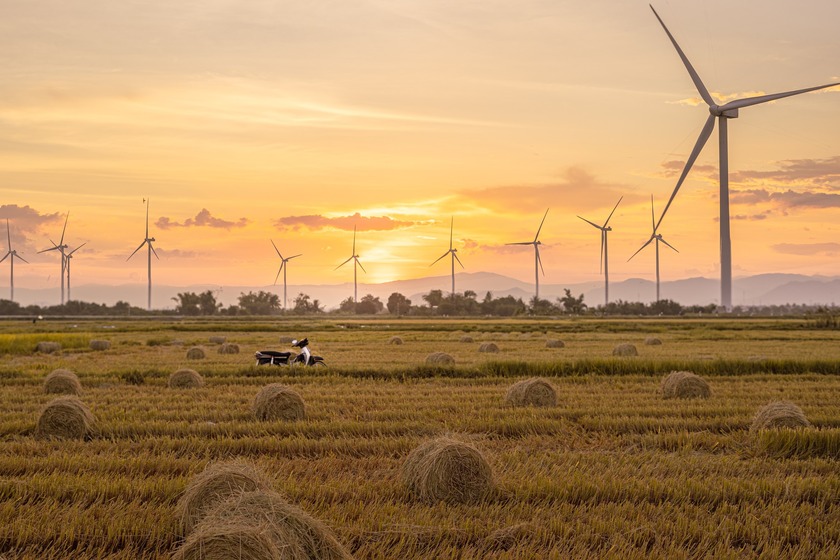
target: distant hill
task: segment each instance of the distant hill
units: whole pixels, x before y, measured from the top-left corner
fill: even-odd
[[[840,303],[840,277],[811,276],[792,274],[763,274],[735,279],[733,285],[733,304],[740,305],[824,304]],[[474,291],[480,301],[490,291],[495,298],[510,295],[527,301],[533,297],[533,284],[495,273],[482,272],[456,274],[456,289],[459,293],[468,290]],[[270,285],[252,286],[221,286],[208,284],[183,286],[153,285],[153,307],[157,309],[174,308],[173,297],[182,292],[214,291],[218,301],[226,306],[237,303],[240,293],[267,291],[282,295],[282,287]],[[406,296],[415,304],[424,304],[422,296],[435,288],[448,294],[452,277],[445,275],[377,284],[358,284],[359,298],[369,293],[386,302],[391,293],[398,292]],[[719,302],[719,280],[697,277],[661,283],[661,297],[687,305],[705,305]],[[73,299],[111,305],[121,300],[139,307],[146,307],[146,284],[131,284],[112,286],[87,284],[73,287]],[[328,285],[289,285],[288,292],[290,300],[302,292],[319,301],[329,310],[354,293],[352,283]],[[603,280],[576,284],[540,284],[541,298],[552,300],[563,296],[566,287],[576,296],[583,293],[585,302],[590,305],[602,304],[604,300]],[[610,300],[653,302],[655,298],[655,283],[649,280],[633,278],[610,283]],[[53,305],[59,303],[59,288],[34,290],[16,286],[16,300],[23,305]],[[0,291],[0,297],[7,297],[7,288]]]

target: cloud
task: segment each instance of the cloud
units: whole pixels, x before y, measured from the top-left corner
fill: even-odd
[[[774,182],[781,185],[795,185],[818,186],[840,188],[840,155],[828,158],[820,159],[808,159],[784,160],[776,163],[777,169],[767,171],[747,170],[736,171],[730,174],[732,182],[753,183],[758,182],[763,183]]]
[[[834,256],[840,255],[840,243],[828,242],[826,243],[800,244],[788,243],[777,244],[772,246],[774,250],[780,253],[796,255],[809,256],[819,255]]]
[[[733,190],[730,199],[732,203],[751,205],[763,203],[771,203],[783,209],[806,208],[814,208],[819,209],[840,207],[840,194],[819,192],[797,192],[790,190],[779,192],[772,192],[766,189]]]
[[[179,227],[206,227],[223,229],[240,228],[245,227],[250,221],[246,218],[241,218],[235,222],[214,217],[211,215],[210,211],[204,208],[193,218],[188,218],[182,224],[176,221],[172,221],[169,217],[161,217],[154,224],[163,230]]]
[[[602,183],[594,175],[579,167],[570,167],[563,172],[563,179],[554,183],[535,185],[514,185],[462,190],[457,194],[456,206],[471,206],[495,211],[510,212],[544,212],[547,207],[559,207],[571,209],[575,211],[589,211],[607,207],[612,208],[621,196],[625,196],[625,204],[630,197],[625,195],[629,186],[618,184]]]
[[[756,214],[747,215],[745,214],[740,214],[730,215],[730,220],[732,221],[736,220],[741,221],[758,221],[766,219],[771,215],[771,211],[766,211]],[[721,219],[717,216],[713,218],[715,222],[719,222]]]
[[[719,171],[717,166],[705,164],[701,165],[696,164],[691,167],[690,175],[693,176],[700,175],[706,178],[715,179],[715,180],[719,179]],[[667,177],[677,177],[681,174],[685,164],[685,160],[671,160],[660,164],[664,171],[663,175]]]
[[[765,95],[767,94],[762,91],[747,91],[728,94],[712,91],[711,95],[718,105],[722,105],[730,101],[737,99],[743,99]],[[670,101],[665,103],[671,104],[693,106],[705,106],[706,104],[702,98],[698,97],[691,97],[675,101]]]
[[[30,233],[35,233],[42,225],[60,221],[63,216],[58,213],[42,214],[29,206],[19,206],[15,204],[9,205],[0,205],[0,220],[9,219],[11,228]]]
[[[363,216],[358,212],[349,216],[329,217],[321,215],[287,216],[277,219],[274,223],[275,227],[281,230],[290,230],[297,231],[303,228],[311,230],[320,230],[328,228],[351,231],[355,228],[359,231],[385,231],[406,228],[417,224],[417,222],[396,220],[386,216]]]

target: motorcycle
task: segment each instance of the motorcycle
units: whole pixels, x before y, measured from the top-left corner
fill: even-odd
[[[313,355],[308,348],[308,338],[300,340],[292,340],[292,346],[297,347],[301,349],[301,353],[296,355],[291,352],[284,352],[268,350],[257,351],[255,354],[256,361],[256,365],[266,365],[291,366],[300,364],[310,366],[326,366],[324,359],[320,356]]]

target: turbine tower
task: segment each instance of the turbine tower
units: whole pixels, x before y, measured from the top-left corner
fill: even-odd
[[[359,255],[356,254],[355,244],[356,238],[356,226],[354,226],[353,244],[352,253],[350,257],[335,268],[334,270],[337,270],[345,264],[352,260],[354,261],[354,303],[358,302],[357,301],[357,272],[356,268],[357,264],[366,274],[366,271],[362,265],[359,260]]]
[[[628,262],[652,242],[655,240],[656,274],[656,302],[660,301],[660,277],[659,254],[659,242],[663,243],[668,247],[677,252],[679,252],[663,238],[662,234],[657,234],[657,229],[658,225],[655,221],[654,214],[653,195],[651,195],[651,205],[652,231],[651,237],[628,259]]]
[[[64,242],[64,237],[66,230],[67,222],[69,219],[69,213],[68,211],[59,244],[55,244],[51,239],[50,241],[53,245],[53,247],[37,252],[42,253],[55,250],[59,251],[61,258],[61,272],[60,276],[61,282],[61,304],[63,305],[65,302],[64,280],[65,276],[66,257],[65,250],[69,247]]]
[[[547,209],[541,222],[533,241],[512,243],[507,243],[507,245],[533,245],[535,253],[535,296],[538,301],[539,299],[539,271],[542,270],[544,276],[544,270],[542,266],[539,251],[539,246],[541,243],[538,239],[540,232],[546,218],[549,209]]]
[[[285,264],[292,259],[300,256],[303,254],[299,254],[286,258],[284,258],[272,240],[271,241],[278,255],[281,259],[281,264],[274,282],[275,286],[282,270],[284,278],[284,311],[287,306],[287,278],[286,273],[288,266]]]
[[[65,257],[66,263],[65,267],[66,271],[67,293],[67,298],[68,302],[71,301],[70,271],[71,267],[71,259],[73,258],[73,254],[79,249],[83,247],[86,243],[86,242],[74,249],[68,253]]]
[[[25,263],[30,264],[24,258],[17,254],[16,250],[13,249],[11,243],[9,221],[7,217],[7,228],[8,250],[6,254],[0,260],[0,264],[8,258],[10,261],[10,301],[14,302],[14,259],[19,259]]]
[[[450,246],[448,250],[431,264],[430,267],[435,264],[446,256],[451,254],[451,283],[452,289],[451,294],[454,301],[455,295],[455,269],[454,265],[456,260],[463,269],[464,267],[457,255],[457,249],[453,248],[453,239],[454,217],[452,217],[450,232]]]
[[[605,279],[605,309],[609,301],[608,257],[607,233],[613,229],[608,224],[612,216],[623,198],[622,195],[602,227],[578,215],[577,217],[593,226],[601,231],[601,254],[599,258],[599,263]]]
[[[720,212],[719,218],[721,265],[721,305],[729,311],[732,306],[732,274],[729,199],[728,144],[727,120],[737,118],[740,109],[796,95],[839,85],[840,83],[833,83],[803,89],[734,100],[722,105],[717,104],[673,36],[651,4],[654,14],[665,31],[687,70],[698,92],[709,108],[709,115],[693,149],[688,158],[671,196],[656,225],[658,228],[691,168],[713,131],[716,118],[719,123],[719,161],[720,185],[719,190]]]
[[[155,240],[155,238],[149,236],[149,200],[146,199],[147,208],[146,217],[146,223],[145,238],[141,243],[127,259],[127,262],[132,257],[145,245],[147,245],[148,259],[147,257],[148,267],[148,292],[147,309],[151,311],[152,278],[151,275],[151,257],[153,253],[158,260],[160,260],[152,244]]]

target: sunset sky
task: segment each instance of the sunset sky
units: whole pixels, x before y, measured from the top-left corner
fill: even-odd
[[[622,195],[610,236],[610,279],[653,278],[652,250],[626,261],[650,235],[650,195],[654,194],[658,216],[708,114],[678,56],[644,0],[390,0],[320,1],[4,0],[0,28],[0,252],[7,253],[5,217],[10,219],[13,247],[31,263],[15,266],[15,288],[58,286],[59,256],[36,253],[59,239],[66,215],[70,213],[65,240],[71,248],[86,243],[73,259],[73,284],[146,282],[145,253],[126,259],[144,238],[145,198],[150,199],[150,228],[160,260],[153,263],[154,283],[271,285],[280,264],[270,239],[286,254],[304,253],[289,268],[289,284],[352,282],[352,267],[334,268],[350,256],[354,225],[366,283],[449,274],[448,262],[428,266],[448,249],[450,220],[454,215],[454,243],[468,272],[490,271],[533,282],[533,249],[504,244],[532,240],[546,207],[550,208],[541,236],[545,283],[560,284],[599,279],[599,233],[575,215],[602,223]],[[746,109],[729,125],[734,275],[770,272],[840,275],[840,87]],[[835,0],[670,1],[653,4],[711,91],[721,100],[840,82],[840,4]],[[717,136],[715,132],[664,221],[660,233],[681,252],[662,253],[662,278],[718,277]],[[8,298],[9,260],[0,265],[0,298]]]

